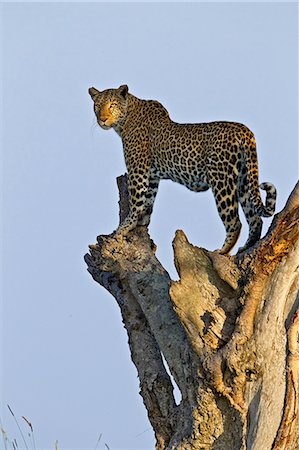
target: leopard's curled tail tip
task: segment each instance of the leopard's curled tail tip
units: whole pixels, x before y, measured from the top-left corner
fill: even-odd
[[[260,214],[264,217],[269,217],[273,215],[275,211],[277,192],[275,187],[272,183],[266,182],[259,184],[259,188],[266,191],[266,198],[264,210],[262,214]]]

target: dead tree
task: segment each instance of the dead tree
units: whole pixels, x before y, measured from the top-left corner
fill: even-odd
[[[177,231],[173,243],[175,265],[181,280],[174,282],[155,256],[155,246],[144,227],[139,227],[124,238],[98,237],[97,244],[90,246],[90,253],[85,256],[90,275],[116,298],[127,333],[132,359],[137,369],[140,382],[140,392],[156,437],[156,449],[271,450],[285,449],[294,450],[299,449],[299,298],[298,294],[299,250],[299,183],[290,196],[284,209],[275,216],[266,236],[252,248],[237,256],[224,256],[191,245],[182,231]],[[125,177],[119,177],[118,182],[120,193],[120,221],[128,213],[128,196]],[[173,393],[173,384],[165,368],[162,354],[182,395],[180,405],[176,404]]]

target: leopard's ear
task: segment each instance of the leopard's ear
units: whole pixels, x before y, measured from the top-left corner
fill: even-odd
[[[127,85],[122,85],[118,88],[118,92],[125,100],[126,98],[128,93],[128,89],[129,89]]]
[[[92,87],[91,88],[90,87],[88,91],[89,93],[89,94],[92,98],[93,99],[100,94],[100,90],[99,92],[96,88]]]

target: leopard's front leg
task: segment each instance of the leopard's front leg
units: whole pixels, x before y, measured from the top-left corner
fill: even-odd
[[[128,173],[129,208],[129,213],[123,222],[118,227],[114,234],[115,237],[120,236],[125,236],[139,224],[144,226],[143,219],[147,216],[148,208],[148,195],[152,196],[152,192],[150,188],[150,155],[146,140],[139,139],[134,147],[134,152],[131,148],[128,152],[125,145],[125,156]]]
[[[142,216],[140,216],[138,221],[138,225],[147,226],[149,225],[155,199],[158,191],[159,183],[160,180],[155,170],[151,169],[150,171],[148,187],[147,191],[145,195],[145,201]]]
[[[145,213],[145,206],[146,194],[148,186],[149,177],[144,173],[142,183],[139,178],[139,177],[134,174],[129,174],[128,179],[129,201],[129,213],[123,222],[118,227],[114,234],[116,236],[123,236],[127,235],[129,231],[133,230],[138,224],[144,215]]]

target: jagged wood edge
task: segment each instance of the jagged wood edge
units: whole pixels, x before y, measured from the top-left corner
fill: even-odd
[[[271,271],[271,265],[275,269],[275,262],[286,254],[290,245],[299,236],[294,233],[294,226],[289,226],[299,219],[295,212],[295,219],[292,215],[296,209],[298,213],[298,184],[290,197],[283,211],[275,217],[269,230],[264,239],[260,241],[254,248],[237,257],[233,258],[234,260],[243,271],[245,267],[247,271],[253,260],[256,262],[261,256],[267,260],[267,265],[261,263],[260,266],[264,275],[261,279],[265,280],[261,283],[260,279],[258,283],[253,279],[251,287],[253,293],[251,302],[246,299],[245,305],[238,324],[237,323],[235,338],[239,344],[249,339],[252,333],[252,328],[259,297],[264,282]],[[172,330],[171,334],[173,337],[177,329],[180,336],[179,342],[184,344],[185,350],[182,354],[182,364],[180,369],[169,366],[180,388],[184,388],[183,380],[187,371],[191,377],[198,375],[201,379],[200,372],[202,375],[202,368],[199,360],[194,364],[196,360],[193,347],[189,345],[187,337],[182,331],[180,324],[176,323],[176,327]],[[98,275],[103,272],[101,266],[96,261],[99,254],[99,250],[103,243],[100,238],[98,245],[91,249],[91,257],[87,254],[86,259],[90,271],[96,280],[107,288],[111,293],[110,283],[106,284],[103,281]],[[162,430],[161,437],[164,433],[165,437],[161,438],[161,449],[166,444],[173,431],[175,420],[169,420],[169,417],[173,418],[177,416],[173,398],[169,393],[173,389],[170,380],[167,380],[169,391],[166,396],[167,398],[166,404],[171,404],[171,413],[167,412],[164,416],[166,423],[166,428],[170,431],[165,434]],[[233,395],[225,389],[219,389],[219,378],[214,369],[214,384],[217,390],[228,397],[234,405],[238,405],[242,411],[243,406],[238,397],[239,393],[234,392]],[[151,331],[153,328],[155,337],[151,336],[155,347],[157,342],[155,339],[159,333],[155,334],[155,324],[157,317],[151,317],[147,324],[148,330],[152,335]],[[135,245],[138,238],[138,234],[141,240],[147,240],[148,236],[145,230],[140,228],[139,232],[130,238],[129,243],[135,240]],[[167,348],[164,335],[164,339],[158,343],[158,348],[161,348],[167,359]],[[223,277],[221,266],[217,267],[217,255],[209,255],[219,273]],[[143,377],[141,368],[137,361],[134,361],[139,374],[141,387]],[[163,302],[163,297],[167,304],[169,303],[168,292],[163,292],[162,296],[160,291],[160,301]],[[226,354],[222,353],[222,359],[225,357],[229,362],[229,345],[225,349]],[[142,394],[147,408],[149,412],[149,416],[151,416],[151,405],[146,403],[146,395]],[[126,195],[126,189],[123,189],[125,195],[121,198],[120,203],[127,202]],[[165,379],[165,368],[161,360],[161,368],[163,375],[163,379]],[[148,241],[147,246],[147,250],[152,246],[151,250],[152,255],[146,255],[149,257],[154,256],[152,251],[153,247]],[[146,300],[143,305],[141,304],[141,311],[147,309]],[[159,423],[152,423],[156,431],[159,430]],[[177,322],[175,315],[172,315],[170,309],[168,312],[174,321]],[[125,325],[126,325],[126,314],[121,308]],[[160,264],[158,271],[164,272],[164,277],[166,272]],[[169,286],[169,277],[167,273],[166,280],[167,289]],[[157,319],[158,327],[165,325]],[[193,368],[191,370],[186,369],[188,365],[188,361]],[[95,278],[92,267],[94,265],[97,275]],[[279,244],[280,240],[284,240],[284,244],[282,248]],[[190,399],[190,392],[186,392],[185,397]],[[140,301],[140,291],[138,288],[137,296]],[[214,360],[214,367],[221,367],[221,363],[218,366]],[[134,360],[134,349],[131,357]],[[156,373],[156,368],[153,368],[153,374]],[[196,396],[196,388],[192,393]],[[179,351],[180,344],[175,348]],[[123,299],[123,291],[120,297]],[[232,344],[231,349],[236,348]],[[117,183],[121,184],[120,178]],[[244,296],[248,296],[245,291]],[[165,287],[165,279],[164,281],[164,289]],[[137,245],[141,244],[138,241]],[[168,362],[171,362],[171,357]],[[267,268],[266,271],[262,269]],[[233,276],[232,283],[234,283]],[[274,248],[278,246],[279,248]],[[128,330],[129,333],[129,325]]]

